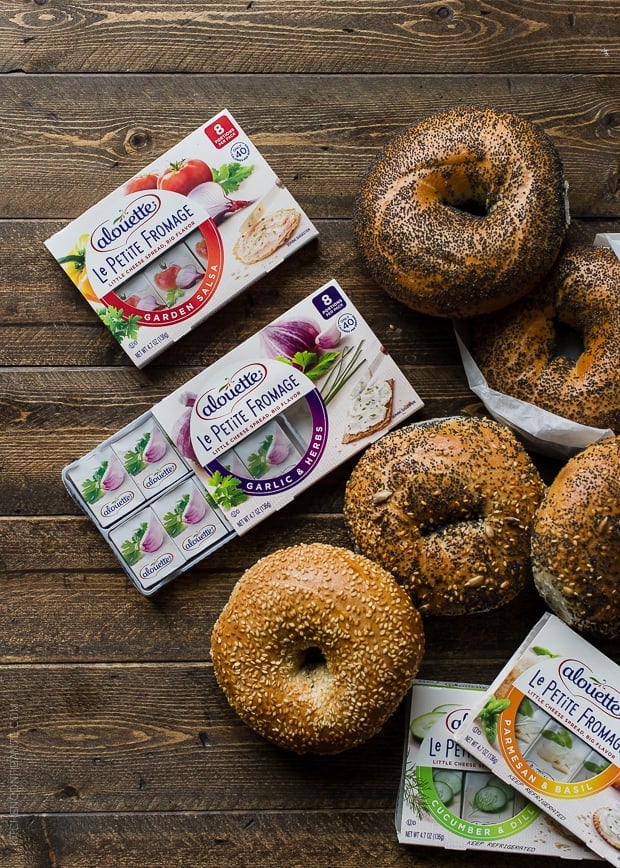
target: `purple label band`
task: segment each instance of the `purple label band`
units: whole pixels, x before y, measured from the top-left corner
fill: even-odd
[[[257,495],[274,494],[291,488],[303,481],[318,464],[326,447],[328,432],[328,419],[325,406],[318,391],[314,390],[305,396],[311,414],[312,424],[312,437],[300,461],[293,467],[288,469],[284,474],[266,479],[258,479],[241,477],[235,474],[240,481],[240,487],[247,495]],[[230,470],[216,459],[206,465],[206,469],[212,474],[218,471],[224,476],[230,476]]]

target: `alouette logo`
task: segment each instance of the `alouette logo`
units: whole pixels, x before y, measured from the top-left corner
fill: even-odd
[[[445,727],[452,733],[456,732],[461,726],[467,717],[468,717],[469,709],[465,708],[457,708],[448,712],[445,718]]]
[[[195,407],[197,415],[204,420],[216,419],[228,415],[237,402],[249,392],[256,388],[267,378],[267,367],[261,363],[250,363],[239,370],[226,380],[224,384],[205,393],[197,400]]]
[[[128,504],[134,499],[134,493],[128,490],[118,497],[113,501],[104,505],[100,510],[100,514],[104,519],[114,514]]]
[[[169,565],[173,561],[174,557],[172,553],[164,553],[156,560],[143,567],[140,571],[140,577],[143,579],[147,579]]]
[[[127,243],[127,238],[142,225],[159,211],[161,207],[161,199],[157,194],[149,193],[141,196],[134,200],[112,220],[106,221],[95,228],[91,234],[90,242],[92,247],[99,252],[123,246]]]
[[[610,685],[600,681],[594,677],[591,670],[580,661],[570,659],[563,661],[560,671],[560,675],[566,687],[575,695],[585,696],[593,703],[614,717],[620,718],[620,695],[616,689]]]
[[[171,475],[175,473],[177,466],[176,462],[171,461],[158,470],[157,473],[151,474],[145,478],[142,484],[144,488],[148,490],[154,487]]]
[[[215,525],[211,524],[202,528],[199,532],[184,539],[182,543],[182,548],[186,551],[191,551],[198,545],[213,535],[216,531]]]

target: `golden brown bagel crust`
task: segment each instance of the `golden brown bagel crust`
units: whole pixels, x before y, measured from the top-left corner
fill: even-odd
[[[367,449],[353,471],[346,487],[344,517],[358,550],[397,576],[423,614],[454,615],[491,610],[511,600],[530,579],[530,530],[536,508],[546,489],[530,458],[509,430],[493,421],[462,416],[420,422],[387,434]]]
[[[474,326],[473,354],[489,385],[495,389],[582,424],[620,432],[620,366],[618,355],[620,344],[620,261],[609,248],[580,246],[563,252],[552,270],[548,283],[541,289],[502,311],[480,318]],[[556,343],[556,321],[569,326],[583,337],[584,350],[576,361],[553,354]]]
[[[568,219],[562,165],[554,145],[542,129],[515,114],[464,106],[430,116],[393,138],[373,162],[363,180],[354,206],[353,225],[359,251],[372,276],[384,290],[418,312],[441,317],[467,317],[496,310],[526,294],[552,265],[564,239]]]
[[[536,587],[550,608],[569,625],[582,631],[612,638],[620,633],[620,437],[614,437],[594,443],[568,461],[552,483],[537,513],[532,534],[532,565]]]
[[[247,724],[273,743],[298,753],[336,753],[362,743],[378,732],[410,688],[421,661],[424,646],[423,621],[406,593],[385,570],[360,555],[343,548],[319,543],[297,545],[274,552],[247,570],[236,585],[213,630],[211,651],[215,675],[231,706]],[[317,648],[324,659],[316,661]]]

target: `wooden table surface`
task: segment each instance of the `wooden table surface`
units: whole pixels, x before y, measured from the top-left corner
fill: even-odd
[[[74,505],[61,484],[61,470],[329,278],[337,277],[426,402],[417,419],[460,412],[475,400],[467,388],[450,323],[420,316],[387,297],[366,274],[353,246],[351,208],[362,174],[387,137],[436,110],[472,102],[517,112],[542,125],[559,148],[568,181],[572,218],[568,242],[591,242],[596,232],[618,230],[620,214],[620,5],[614,1],[470,0],[407,3],[370,0],[244,0],[230,3],[0,0],[1,129],[0,208],[1,485],[0,494],[0,866],[100,866],[518,866],[525,857],[399,846],[392,823],[406,725],[402,706],[374,739],[357,749],[329,758],[298,757],[269,745],[238,720],[214,680],[209,654],[210,629],[240,574],[260,557],[294,540],[351,544],[342,520],[343,491],[352,463],[334,472],[243,539],[232,542],[150,600],[138,594],[89,520]],[[44,240],[225,106],[230,109],[319,228],[318,238],[142,371],[135,369],[42,245]],[[545,609],[531,586],[510,606],[488,615],[426,620],[427,648],[420,675],[429,679],[490,680]],[[528,857],[528,866],[560,865],[560,859]],[[547,482],[560,465],[537,459]],[[617,661],[620,643],[599,643]]]

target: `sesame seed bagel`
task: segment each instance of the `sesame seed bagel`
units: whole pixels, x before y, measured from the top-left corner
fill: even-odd
[[[346,485],[344,517],[358,550],[390,571],[405,587],[422,614],[454,615],[491,610],[509,602],[531,580],[530,555],[530,530],[536,508],[546,489],[535,466],[510,430],[489,419],[456,416],[416,423],[385,435],[367,449],[353,471]]]
[[[569,625],[580,631],[610,637],[620,635],[620,436],[595,442],[567,461],[550,486],[535,518],[532,536],[532,568],[537,589],[552,611]]]
[[[563,169],[556,148],[542,129],[519,116],[486,108],[462,107],[432,115],[393,138],[373,162],[362,180],[353,213],[354,234],[361,256],[374,279],[387,292],[418,312],[441,317],[466,317],[496,310],[519,298],[532,289],[556,259],[565,235],[568,220]]]
[[[385,570],[358,554],[340,547],[317,543],[296,545],[277,551],[257,562],[242,575],[212,631],[211,653],[215,675],[231,706],[250,727],[276,745],[298,753],[332,754],[354,747],[377,733],[410,688],[421,661],[424,645],[422,620],[407,594]]]
[[[580,246],[562,252],[545,286],[506,309],[478,319],[474,325],[472,350],[477,363],[492,388],[582,424],[620,432],[620,365],[618,361],[620,342],[620,261],[609,248]],[[583,342],[572,359],[558,349],[558,324],[569,327],[577,333]]]

